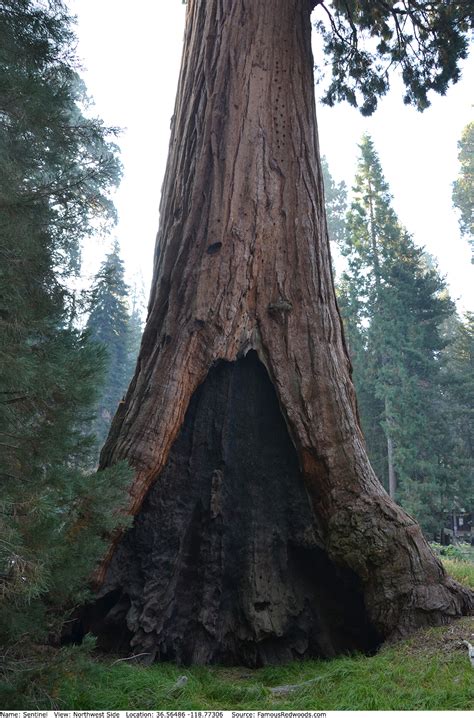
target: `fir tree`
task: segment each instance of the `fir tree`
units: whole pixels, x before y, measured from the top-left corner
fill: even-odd
[[[128,354],[128,359],[131,372],[129,379],[131,379],[133,371],[135,367],[141,343],[146,306],[145,299],[145,292],[143,279],[140,275],[132,285],[129,299],[130,305],[129,340],[128,345],[129,349]]]
[[[468,240],[474,253],[474,122],[470,122],[464,129],[461,139],[458,143],[459,152],[458,157],[460,165],[460,171],[458,179],[453,184],[453,190],[452,195],[453,205],[460,211],[459,220],[459,224],[461,232]],[[471,261],[474,262],[474,254]]]
[[[454,497],[453,506],[448,508],[464,508],[472,511],[474,507],[474,314],[468,311],[463,319],[453,318],[451,322],[450,340],[442,354],[443,403],[442,410],[449,424],[451,441],[454,446],[454,457],[451,474],[454,485],[452,493]]]
[[[88,103],[85,88],[75,70],[74,41],[70,18],[62,2],[52,0],[39,4],[31,0],[8,0],[0,5],[0,370],[0,479],[2,486],[0,513],[0,628],[1,637],[41,637],[59,628],[65,607],[77,599],[102,549],[102,531],[118,523],[112,509],[122,501],[122,485],[127,473],[120,467],[96,476],[85,471],[93,441],[83,428],[95,400],[104,360],[103,352],[75,328],[74,299],[65,280],[80,267],[80,241],[95,229],[114,221],[114,210],[108,192],[121,176],[113,132],[86,112]]]
[[[124,266],[119,254],[119,244],[115,242],[112,250],[103,262],[95,279],[90,298],[90,312],[87,324],[87,328],[92,338],[105,348],[107,357],[107,370],[98,405],[98,415],[96,423],[96,432],[100,445],[105,440],[111,420],[131,378],[136,361],[141,333],[138,305],[134,306],[131,313],[129,308],[130,292],[125,280]]]
[[[346,216],[348,200],[346,183],[342,181],[338,183],[334,180],[330,172],[326,158],[322,155],[321,162],[325,193],[325,201],[328,231],[330,240],[338,245],[342,243],[344,239]]]
[[[347,219],[347,229],[344,250],[349,264],[340,287],[340,302],[348,327],[363,426],[365,431],[372,460],[379,473],[386,481],[391,494],[397,497],[407,509],[415,514],[427,530],[435,530],[439,524],[441,513],[452,497],[450,458],[453,448],[449,440],[450,432],[445,417],[439,411],[442,399],[439,355],[445,344],[441,336],[440,325],[454,310],[444,284],[433,264],[400,224],[391,205],[391,196],[371,139],[364,135],[355,183],[353,201]]]

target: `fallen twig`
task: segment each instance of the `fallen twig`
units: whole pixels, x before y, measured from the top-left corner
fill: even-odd
[[[134,655],[127,657],[118,659],[114,661],[111,665],[114,665],[120,662],[128,661],[133,660],[140,657],[150,655],[150,653],[146,652],[144,653],[134,654]]]

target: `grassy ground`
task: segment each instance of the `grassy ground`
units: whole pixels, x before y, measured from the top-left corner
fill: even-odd
[[[436,555],[442,559],[452,559],[474,563],[474,546],[473,546],[466,542],[461,542],[448,546],[444,546],[433,541],[430,545]]]
[[[253,670],[243,668],[197,667],[185,669],[169,664],[157,664],[147,668],[116,660],[93,657],[84,649],[65,649],[37,658],[37,670],[29,664],[25,669],[22,687],[17,681],[0,689],[0,709],[54,708],[74,710],[138,710],[163,709],[174,710],[245,709],[266,710],[474,710],[474,671],[469,662],[462,639],[474,642],[474,618],[465,618],[449,626],[419,632],[408,640],[382,649],[376,656],[347,656],[327,661],[308,661],[282,666]],[[446,569],[455,578],[474,588],[474,565],[458,561],[445,560]],[[314,681],[284,696],[272,695],[270,687],[302,683],[309,680]],[[181,690],[174,689],[177,679],[184,674],[188,680]]]
[[[459,582],[470,587],[470,588],[474,590],[474,562],[469,562],[452,559],[442,559],[443,564],[448,574],[454,578]]]
[[[370,659],[364,656],[343,657],[329,661],[310,661],[252,671],[245,669],[203,668],[181,669],[175,666],[159,664],[147,669],[122,663],[114,666],[98,662],[91,677],[74,676],[63,682],[57,695],[58,703],[70,709],[132,709],[204,710],[208,709],[305,710],[465,710],[474,709],[474,674],[467,657],[467,650],[460,645],[461,636],[468,638],[474,631],[474,619],[464,619],[448,629],[433,629],[394,647],[386,648]],[[269,690],[271,686],[300,683],[315,678],[319,680],[282,697],[272,695]],[[186,675],[189,682],[174,696],[173,687],[180,675]]]

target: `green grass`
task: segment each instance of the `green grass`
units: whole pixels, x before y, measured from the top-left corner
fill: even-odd
[[[60,708],[72,710],[207,710],[211,709],[304,710],[474,710],[474,674],[461,640],[474,634],[474,619],[466,618],[445,627],[419,632],[409,640],[383,649],[375,656],[347,656],[327,661],[308,661],[256,670],[241,668],[205,667],[182,668],[171,664],[157,664],[148,668],[91,656],[77,648],[59,652],[55,660],[55,667],[33,677],[34,694],[27,700],[24,686],[15,700],[2,701],[2,708]],[[273,686],[299,683],[317,678],[316,682],[281,697],[272,695],[269,689]],[[173,691],[176,680],[185,674],[189,681],[177,696]]]
[[[474,590],[474,563],[454,559],[442,558],[442,562],[448,574],[461,583],[468,586]]]
[[[430,545],[435,554],[442,559],[452,559],[474,563],[474,546],[472,546],[466,542],[461,542],[445,546],[435,542],[431,542]]]
[[[177,710],[233,709],[314,710],[474,710],[474,674],[467,657],[466,649],[456,645],[461,642],[456,638],[448,651],[437,649],[438,642],[444,646],[443,636],[449,628],[431,630],[410,640],[383,650],[375,657],[355,656],[342,657],[328,661],[307,661],[257,670],[195,667],[191,669],[183,669],[170,664],[157,664],[149,668],[134,666],[124,663],[113,665],[103,662],[92,663],[82,674],[66,677],[56,691],[56,704],[68,709]],[[268,687],[285,684],[297,684],[317,677],[318,681],[282,697],[271,695]],[[180,675],[188,676],[188,682],[177,697],[172,695],[173,686]],[[472,619],[464,619],[465,636],[469,637],[474,628]],[[422,641],[427,641],[431,649],[423,650]]]
[[[33,666],[26,662],[17,675],[13,675],[0,685],[0,708],[5,709],[132,710],[207,710],[211,709],[308,710],[474,710],[474,671],[469,662],[462,638],[473,642],[474,618],[465,618],[448,626],[421,631],[408,640],[382,649],[376,656],[345,656],[326,661],[308,661],[254,670],[243,668],[203,667],[184,668],[169,664],[156,664],[151,667],[143,667],[114,659],[94,656],[87,647],[65,649],[37,656]],[[456,579],[474,588],[474,565],[455,560],[442,559],[447,571]],[[272,686],[301,683],[316,678],[315,682],[279,698],[269,691]],[[172,689],[181,675],[186,675],[189,680],[177,696]]]

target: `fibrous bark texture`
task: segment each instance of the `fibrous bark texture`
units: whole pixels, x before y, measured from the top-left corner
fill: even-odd
[[[334,293],[327,236],[314,104],[309,3],[301,0],[189,0],[183,58],[162,199],[149,313],[135,377],[117,414],[101,459],[102,467],[125,457],[135,469],[130,510],[136,517],[134,528],[125,538],[116,539],[98,577],[103,596],[114,585],[114,597],[128,595],[114,613],[122,612],[137,646],[144,647],[151,632],[158,656],[190,660],[280,660],[292,652],[335,652],[360,642],[360,626],[372,637],[366,643],[399,635],[423,625],[440,623],[472,610],[473,595],[449,579],[426,543],[416,522],[392,502],[371,470],[359,425],[349,362]],[[271,381],[286,428],[281,444],[285,471],[266,471],[267,444],[245,436],[253,450],[240,457],[255,460],[227,473],[222,463],[228,441],[212,433],[231,412],[217,397],[246,366],[241,359],[253,349],[268,373],[256,369],[247,386]],[[301,516],[275,540],[283,556],[295,555],[280,577],[271,551],[274,521],[288,520],[299,504]],[[236,518],[223,521],[220,535],[209,491],[235,507]],[[212,458],[201,456],[195,438],[208,430],[216,445]],[[334,614],[326,612],[327,596],[346,592],[355,603],[352,615],[347,598],[334,599]],[[243,526],[262,509],[262,523],[244,539]],[[258,390],[248,388],[247,411],[252,416],[261,397]],[[346,641],[340,638],[346,614],[355,624]],[[178,544],[182,547],[176,576],[169,567]],[[267,461],[275,468],[278,463],[272,442]],[[268,560],[261,584],[257,567]],[[212,590],[218,580],[222,582],[221,598]],[[215,635],[222,636],[222,654],[215,646]],[[242,495],[238,494],[238,471],[242,470]],[[329,580],[325,594],[318,573]],[[192,574],[189,597],[183,587]],[[308,548],[301,547],[306,525]],[[225,624],[215,627],[215,617],[221,617]]]
[[[155,658],[176,660],[182,663],[244,663],[254,666],[312,655],[331,656],[345,650],[372,650],[379,640],[367,617],[360,580],[351,570],[334,565],[325,552],[317,517],[313,510],[299,468],[297,455],[282,416],[274,389],[264,367],[253,352],[233,363],[220,362],[194,394],[178,439],[173,445],[165,468],[147,496],[133,526],[114,554],[102,592],[105,600],[89,628],[97,632],[103,645],[122,649],[122,637],[130,633],[132,651]]]

